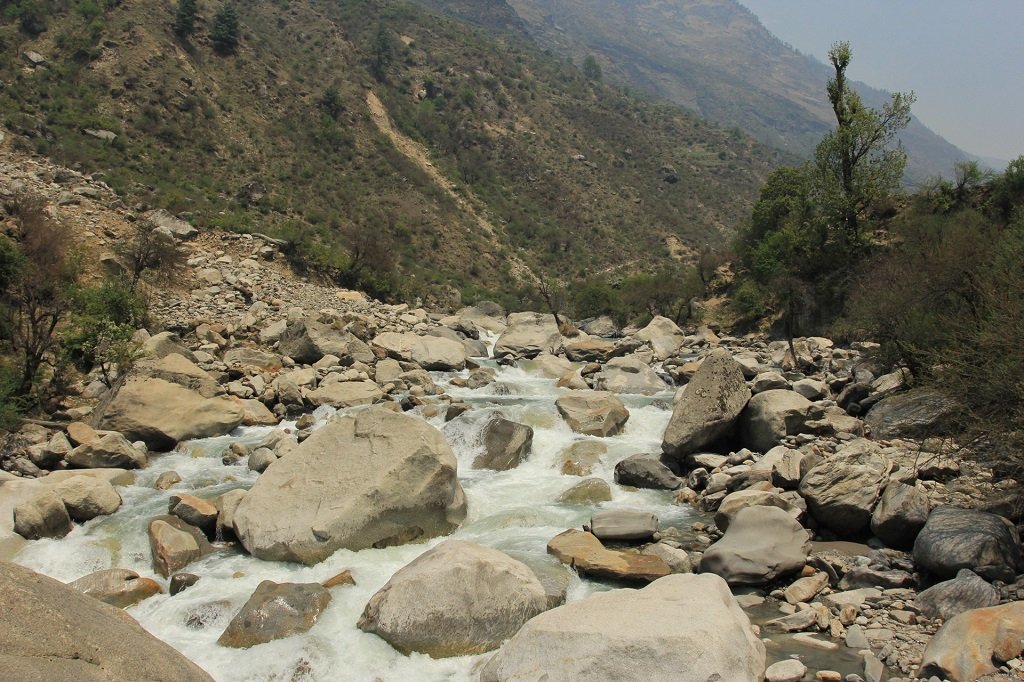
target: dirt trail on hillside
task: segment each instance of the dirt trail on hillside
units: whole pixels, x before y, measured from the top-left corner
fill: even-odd
[[[475,222],[497,253],[500,246],[497,236],[497,231],[489,219],[478,211],[460,192],[460,188],[436,168],[430,160],[424,147],[395,129],[385,107],[372,90],[367,92],[366,101],[371,118],[376,126],[395,146],[402,154],[419,168],[450,196],[457,206]],[[529,267],[513,254],[508,257],[510,269],[514,277],[525,282],[534,282],[538,280]]]

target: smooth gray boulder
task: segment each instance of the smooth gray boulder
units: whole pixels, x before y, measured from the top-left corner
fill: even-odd
[[[590,525],[590,532],[601,541],[609,541],[616,542],[649,540],[658,531],[658,517],[652,513],[638,510],[620,509],[610,509],[594,513],[591,518]]]
[[[662,455],[653,453],[648,454],[642,453],[630,456],[618,462],[615,467],[614,474],[615,482],[622,485],[648,489],[675,490],[684,484],[684,480],[675,475],[662,460]]]
[[[911,549],[917,536],[929,517],[930,505],[927,494],[913,486],[907,485],[898,481],[890,481],[886,486],[872,514],[870,525],[872,533],[891,547],[899,549]]]
[[[809,512],[817,521],[844,537],[853,537],[867,530],[871,521],[873,509],[888,479],[892,464],[873,442],[860,440],[852,442],[812,469],[803,478],[798,489],[801,496],[806,500]]]
[[[738,421],[743,444],[750,449],[760,452],[766,452],[778,444],[785,436],[799,434],[807,420],[812,403],[800,394],[790,390],[768,390],[752,396]]]
[[[457,460],[440,432],[421,419],[375,406],[351,416],[335,417],[266,470],[234,510],[234,526],[241,543],[253,555],[263,559],[315,564],[341,548],[356,550],[423,540],[452,532],[466,516],[465,495],[457,480]]]
[[[776,492],[753,489],[745,489],[729,493],[720,503],[715,515],[715,525],[724,532],[728,529],[732,521],[741,510],[748,507],[761,506],[769,506],[776,507],[785,511],[793,518],[798,521],[804,512]]]
[[[306,318],[289,323],[279,339],[278,352],[304,364],[313,364],[327,355],[333,355],[341,359],[343,364],[349,365],[355,362],[372,363],[376,358],[367,344],[351,333],[340,328],[337,320],[327,316],[323,318]]]
[[[112,514],[121,506],[122,500],[120,495],[107,480],[89,476],[75,476],[56,484],[52,490],[60,497],[72,519],[81,522],[87,521],[98,516]]]
[[[155,682],[213,682],[211,677],[173,648],[148,633],[124,611],[78,591],[57,581],[12,563],[0,562],[0,662],[4,678],[9,680],[44,681],[67,680],[95,682],[121,682],[125,680],[145,680]]]
[[[930,389],[913,389],[906,392],[894,394],[879,400],[869,411],[865,417],[865,422],[873,438],[884,439],[921,437],[948,430],[948,421],[957,415],[961,407],[955,400],[938,391]]]
[[[701,559],[700,568],[701,573],[713,573],[721,577],[731,585],[762,585],[783,577],[799,573],[805,564],[811,547],[807,532],[789,513],[776,507],[768,506],[755,506],[741,509],[734,517],[723,537],[708,548]]]
[[[480,675],[480,682],[610,680],[643,680],[647,682],[749,682],[762,679],[765,666],[765,646],[754,634],[750,623],[723,580],[713,575],[676,574],[663,577],[640,590],[618,589],[593,595],[546,612],[533,618],[487,662]],[[700,617],[680,617],[686,614],[700,614]]]
[[[459,341],[437,336],[422,336],[412,333],[384,332],[373,339],[370,346],[384,352],[387,356],[398,360],[414,362],[424,369],[440,371],[462,370],[465,366],[467,356],[465,346]]]
[[[955,578],[938,583],[919,593],[914,600],[915,605],[927,618],[940,618],[947,621],[959,614],[972,609],[990,607],[999,604],[999,593],[993,586],[969,569],[961,569]]]
[[[924,527],[915,540],[913,552],[915,562],[936,576],[943,578],[952,578],[962,569],[969,569],[988,579],[1000,579],[1011,583],[1022,567],[1020,541],[1016,528],[1006,519],[997,515],[979,511],[943,506],[932,510]]]
[[[571,392],[556,399],[555,404],[559,413],[573,431],[586,435],[606,437],[616,435],[621,432],[629,418],[629,412],[621,401],[612,394],[605,392],[580,390]]]
[[[498,550],[464,541],[450,539],[431,549],[397,572],[368,602],[358,622],[359,629],[377,634],[402,653],[421,652],[436,658],[478,654],[495,649],[520,629],[527,621],[548,608],[548,594],[532,569]]]
[[[384,397],[384,393],[374,381],[325,381],[315,390],[303,390],[303,397],[314,406],[328,405],[339,409],[362,405],[368,405],[381,401]]]
[[[481,435],[485,451],[474,459],[473,468],[504,471],[517,467],[528,455],[532,447],[534,431],[529,426],[508,420],[496,414],[484,425]]]
[[[277,583],[264,579],[241,609],[233,618],[217,641],[219,645],[235,648],[245,648],[280,639],[310,630],[317,621],[319,616],[332,600],[328,589],[318,583]]]
[[[561,335],[553,315],[530,312],[511,313],[507,318],[508,326],[496,341],[493,351],[493,357],[533,358],[542,353],[557,355],[561,352],[563,344]]]
[[[24,499],[15,506],[13,511],[14,531],[26,539],[32,540],[46,538],[60,538],[70,533],[74,526],[62,499],[51,490],[43,490]]]
[[[142,440],[150,450],[169,451],[180,441],[228,434],[243,422],[245,413],[236,402],[225,398],[205,398],[200,394],[170,382],[155,378],[131,379],[123,385],[98,419],[98,428],[120,432],[131,441]]]
[[[137,449],[120,433],[114,432],[102,436],[73,448],[65,457],[66,462],[73,467],[90,469],[103,468],[111,468],[132,469],[145,467],[147,463],[147,457],[145,453]]]
[[[620,394],[654,395],[669,390],[670,386],[648,365],[635,357],[619,357],[610,359],[595,376],[595,389]]]
[[[678,459],[710,445],[730,432],[751,396],[743,376],[742,368],[725,349],[719,349],[709,355],[683,390],[682,396],[675,404],[672,415],[663,437],[662,449],[665,454]]]

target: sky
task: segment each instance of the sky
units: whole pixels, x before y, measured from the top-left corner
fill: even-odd
[[[774,35],[798,50],[825,62],[829,46],[836,41],[849,41],[854,55],[847,71],[848,77],[888,91],[914,91],[918,99],[911,110],[924,124],[966,152],[1007,161],[1024,154],[1024,0],[738,0],[751,10]]]

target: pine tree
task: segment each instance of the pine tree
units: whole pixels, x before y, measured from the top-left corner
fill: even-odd
[[[215,51],[222,55],[232,54],[236,51],[239,41],[239,25],[237,13],[233,5],[228,3],[221,6],[214,16],[211,31],[211,40]]]
[[[186,38],[190,36],[194,33],[197,10],[195,0],[179,0],[177,6],[174,25],[173,29],[176,35],[182,38]]]

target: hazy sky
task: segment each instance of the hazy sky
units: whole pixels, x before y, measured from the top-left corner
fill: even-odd
[[[854,54],[847,75],[870,85],[891,91],[913,90],[918,98],[911,111],[929,127],[964,150],[982,156],[1008,160],[1024,154],[1024,0],[738,0],[757,15],[770,32],[797,49],[824,62],[829,45],[841,39],[850,42]]]

